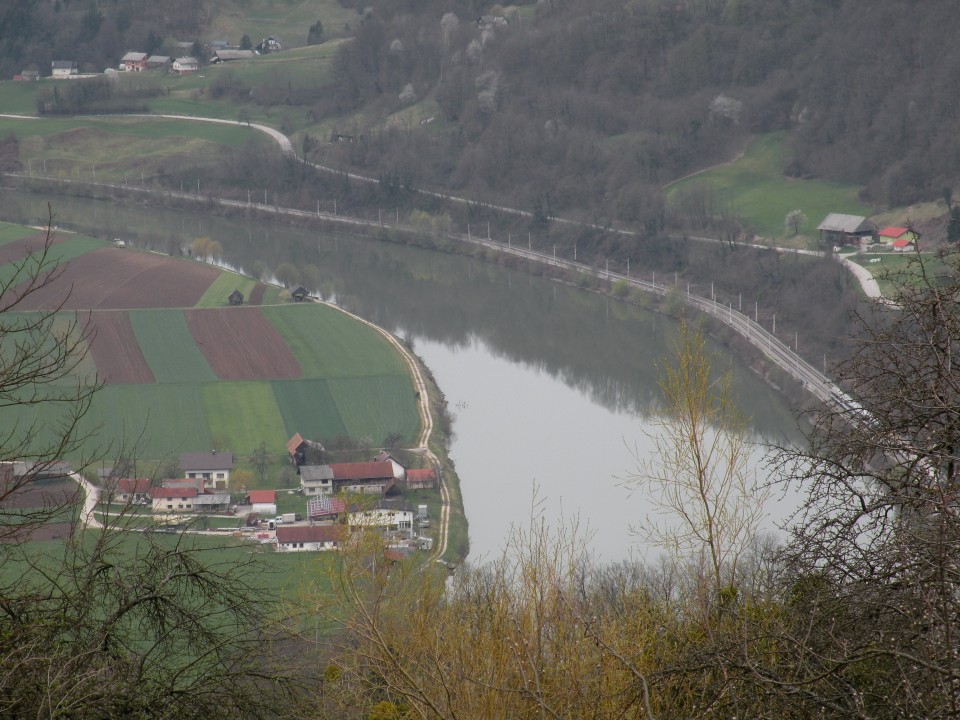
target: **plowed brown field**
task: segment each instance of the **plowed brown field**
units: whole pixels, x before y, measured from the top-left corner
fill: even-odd
[[[154,383],[155,379],[142,353],[132,329],[127,312],[97,312],[92,315],[92,320],[96,333],[89,347],[100,377],[109,384],[143,384]]]
[[[0,246],[0,266],[19,260],[27,256],[31,252],[36,252],[42,249],[44,245],[46,233],[38,233],[38,234],[15,240]],[[66,237],[59,235],[54,237],[52,245],[62,242]]]
[[[220,380],[234,380],[297,379],[302,376],[299,365],[289,348],[274,328],[257,308],[246,307],[186,310],[185,315],[189,329],[197,345]]]
[[[250,293],[248,304],[255,306],[261,305],[266,288],[266,286],[261,283],[257,283]]]
[[[113,248],[103,248],[74,258],[65,264],[62,275],[57,281],[24,299],[18,310],[52,309],[62,302],[64,309],[120,309],[193,307],[220,272],[216,268],[196,262],[183,261],[151,254]]]

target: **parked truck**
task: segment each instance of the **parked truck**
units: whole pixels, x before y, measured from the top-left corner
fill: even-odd
[[[284,513],[277,516],[276,521],[277,524],[286,523],[292,523],[296,521],[297,517],[296,513]]]

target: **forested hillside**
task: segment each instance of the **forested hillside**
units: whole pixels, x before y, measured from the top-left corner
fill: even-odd
[[[475,0],[374,0],[371,4],[342,0],[337,11],[355,19],[335,29],[355,38],[340,47],[329,78],[306,90],[254,94],[258,102],[307,106],[315,126],[304,128],[313,155],[392,178],[399,184],[443,187],[516,204],[545,216],[561,212],[595,220],[616,219],[655,232],[668,220],[660,188],[672,180],[735,155],[750,134],[789,130],[784,170],[789,176],[826,178],[863,185],[865,199],[876,205],[897,205],[941,196],[944,187],[955,185],[960,165],[960,136],[954,131],[960,52],[953,40],[960,24],[950,4],[892,0],[633,0],[547,1],[504,8]],[[46,71],[51,59],[76,58],[84,69],[103,71],[131,48],[152,52],[171,47],[172,40],[208,42],[212,24],[228,3],[59,0],[41,3],[15,0],[0,11],[0,70],[5,78],[29,65]],[[311,12],[304,2],[269,3],[269,15]],[[251,89],[241,84],[220,89],[249,100]],[[354,142],[330,144],[330,127]],[[328,3],[316,2],[316,17],[332,16]],[[290,44],[305,43],[307,27]]]

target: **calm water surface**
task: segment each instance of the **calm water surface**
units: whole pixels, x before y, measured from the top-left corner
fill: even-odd
[[[636,465],[634,454],[644,455],[650,415],[658,403],[657,363],[667,352],[677,325],[668,318],[592,294],[460,256],[437,253],[319,230],[295,230],[255,221],[228,220],[199,213],[161,210],[120,203],[52,197],[58,223],[65,228],[106,238],[120,237],[136,245],[174,253],[200,236],[220,241],[225,262],[249,272],[273,273],[285,261],[298,269],[304,286],[408,339],[435,375],[456,418],[451,456],[457,466],[470,528],[471,560],[498,554],[512,525],[527,523],[532,513],[554,523],[578,520],[581,530],[590,534],[592,552],[607,560],[644,552],[629,529],[647,510],[620,482]],[[733,369],[736,389],[757,433],[778,439],[795,434],[795,423],[781,398],[721,348],[716,348],[718,363]],[[0,189],[0,219],[34,224],[45,219],[47,198]]]

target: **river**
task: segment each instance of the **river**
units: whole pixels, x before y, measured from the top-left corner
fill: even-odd
[[[305,286],[408,340],[434,374],[456,419],[450,454],[457,467],[470,529],[471,561],[493,557],[501,551],[512,526],[528,524],[532,514],[552,524],[577,522],[594,555],[605,560],[620,560],[645,551],[631,529],[647,510],[643,500],[621,482],[636,468],[636,457],[649,452],[650,415],[658,403],[657,362],[668,352],[677,324],[667,317],[588,292],[471,259],[336,233],[285,228],[265,222],[218,218],[199,212],[165,210],[124,203],[52,197],[57,223],[63,228],[107,238],[119,237],[136,246],[174,253],[200,236],[221,242],[224,262],[247,271],[272,273],[284,261],[299,269]],[[783,399],[722,347],[713,347],[719,365],[731,367],[737,394],[758,438],[796,438],[796,425]],[[0,192],[0,220],[36,224],[46,219],[47,198],[5,189]]]

